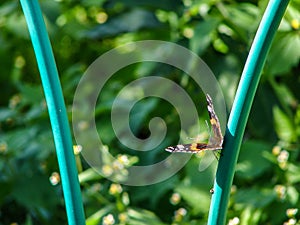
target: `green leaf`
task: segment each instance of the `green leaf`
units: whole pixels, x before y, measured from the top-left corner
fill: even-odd
[[[233,30],[235,30],[243,40],[248,42],[249,40],[249,34],[252,33],[257,29],[261,17],[259,8],[249,3],[243,3],[239,4],[227,5],[223,8],[227,10],[222,12],[226,18],[226,21]]]
[[[144,224],[151,225],[162,225],[165,223],[162,223],[156,215],[152,212],[147,210],[135,208],[131,208],[127,210],[128,220],[128,224],[133,225],[146,225]]]
[[[299,64],[300,58],[300,37],[298,32],[294,31],[292,32],[284,32],[278,33],[274,40],[268,56],[265,68],[265,73],[269,75],[277,75],[284,74],[291,70],[291,68]]]
[[[12,190],[12,196],[21,204],[27,208],[32,210],[36,210],[41,212],[48,208],[48,210],[54,209],[58,202],[56,201],[59,199],[52,197],[55,196],[54,187],[50,185],[49,180],[44,175],[38,174],[35,170],[35,173],[31,176],[19,176],[16,181]],[[48,211],[49,214],[52,211]]]
[[[127,7],[139,7],[156,8],[165,10],[170,11],[170,10],[175,11],[177,7],[181,5],[183,3],[179,0],[172,0],[156,1],[150,0],[152,1],[146,0],[122,0],[122,4]],[[111,0],[109,1],[111,5],[116,5],[121,3],[120,1],[116,0]],[[94,1],[100,4],[96,1],[100,1],[98,0]],[[92,1],[90,0],[84,0],[87,1]]]
[[[0,108],[0,120],[1,122],[5,122],[8,119],[15,117],[16,113],[17,112],[11,109],[7,108],[2,107],[4,108]]]
[[[27,25],[24,16],[15,12],[14,12],[10,14],[6,21],[6,25],[9,30],[15,35],[20,38],[25,39],[29,39],[29,34],[27,29]]]
[[[79,181],[80,183],[84,183],[89,181],[98,180],[102,178],[102,176],[92,168],[90,168],[84,171],[79,174]]]
[[[174,187],[179,183],[178,176],[172,176],[172,177],[162,182],[144,187],[132,187],[131,190],[134,194],[131,198],[133,202],[141,202],[146,200],[149,201],[148,206],[149,207],[154,208],[158,206],[161,198],[166,195],[166,193],[170,191],[171,189],[173,192]],[[149,197],[149,193],[156,193],[152,195],[150,199],[148,199]]]
[[[244,143],[243,143],[237,166],[236,167],[236,175],[244,179],[253,179],[261,175],[271,168],[271,163],[264,157],[263,156],[264,152],[266,152],[270,151],[271,147],[272,146],[268,144],[263,142],[255,141],[248,141]]]
[[[39,85],[21,84],[20,83],[19,87],[21,94],[22,99],[24,102],[24,104],[38,104],[43,100],[44,100],[43,90],[41,86]]]
[[[296,164],[289,163],[287,169],[286,176],[287,180],[289,183],[290,184],[295,184],[300,182],[300,166]]]
[[[295,121],[297,136],[300,136],[300,106],[299,104],[296,110],[295,117]]]
[[[240,216],[241,220],[240,225],[247,225],[249,224],[254,225],[259,224],[259,221],[263,213],[262,209],[256,208],[249,206],[248,206],[244,208]]]
[[[32,220],[32,219],[33,218],[28,215],[26,219],[26,221],[25,225],[33,225],[34,224]]]
[[[280,140],[290,143],[295,142],[297,137],[296,134],[296,130],[293,123],[292,119],[287,116],[279,107],[275,106],[273,109],[274,120],[275,124],[275,130]]]
[[[184,185],[180,185],[174,190],[177,192],[181,195],[183,199],[187,202],[191,209],[193,214],[203,213],[207,213],[209,209],[210,205],[211,195],[207,189],[207,193],[196,187],[188,186]]]
[[[250,205],[255,208],[260,208],[265,207],[271,203],[272,201],[276,199],[276,196],[273,190],[274,189],[263,189],[255,187],[247,189],[239,189],[236,193],[234,197],[236,204],[242,204],[243,206],[248,205]]]
[[[190,49],[194,52],[200,54],[198,55],[202,55],[205,51],[209,45],[212,41],[212,31],[213,33],[216,29],[219,23],[219,20],[214,18],[210,18],[212,19],[205,20],[203,21],[198,23],[195,28],[194,35],[191,39],[190,42]]]
[[[297,204],[299,200],[299,193],[296,187],[292,186],[289,186],[287,189],[287,196],[291,204],[296,205],[297,205]]]
[[[159,26],[160,24],[154,15],[149,11],[144,10],[140,9],[133,9],[133,10],[125,12],[125,13],[112,19],[106,23],[98,26],[91,30],[86,33],[86,37],[92,38],[92,39],[108,37],[117,35],[122,33],[129,32],[133,32],[137,31],[141,29],[149,28],[153,28]]]
[[[113,209],[113,205],[108,205],[106,206],[94,213],[86,219],[86,225],[98,225],[102,217],[103,217],[107,214]]]

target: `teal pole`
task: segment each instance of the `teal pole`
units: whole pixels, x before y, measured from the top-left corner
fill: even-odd
[[[264,63],[272,41],[289,2],[289,0],[271,0],[268,5],[265,12],[257,32],[248,56],[241,78],[229,118],[227,126],[222,154],[219,161],[214,188],[214,193],[212,197],[212,203],[210,209],[208,221],[208,225],[220,225],[225,224],[228,202],[236,164],[242,139],[253,100],[259,81]]]
[[[66,208],[69,225],[81,225],[85,224],[85,220],[77,171],[73,151],[71,135],[64,101],[58,74],[49,38],[46,29],[39,4],[37,0],[20,0],[28,27],[35,53],[44,91],[49,113],[56,149],[60,171]]]

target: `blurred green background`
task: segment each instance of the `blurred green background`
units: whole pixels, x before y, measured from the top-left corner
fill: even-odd
[[[71,112],[74,93],[79,80],[87,68],[98,56],[119,45],[138,40],[163,40],[179,44],[198,54],[209,66],[216,76],[222,88],[229,112],[248,51],[268,1],[174,0],[125,0],[121,1],[89,0],[44,0],[40,2],[56,59],[71,125]],[[271,48],[251,112],[234,179],[228,211],[228,224],[300,224],[300,162],[299,138],[300,134],[300,64],[300,0],[291,1]],[[48,114],[35,58],[24,17],[19,2],[9,0],[0,2],[0,77],[1,81],[0,116],[0,224],[63,224],[67,223],[57,162]],[[132,187],[113,183],[93,171],[80,155],[80,151],[75,151],[87,221],[87,225],[106,224],[127,224],[131,225],[148,224],[206,224],[211,196],[209,192],[214,178],[214,167],[202,173],[198,172],[199,157],[193,156],[183,169],[175,175],[161,183],[142,187]],[[161,64],[130,65],[111,78],[102,91],[96,109],[96,122],[101,128],[99,134],[103,139],[108,151],[116,157],[116,161],[106,168],[108,174],[125,170],[129,165],[154,164],[169,155],[162,149],[179,141],[180,126],[176,112],[169,103],[159,99],[148,98],[137,104],[133,111],[130,123],[137,137],[146,138],[149,134],[148,125],[151,118],[158,116],[164,119],[168,127],[167,136],[159,148],[146,154],[135,154],[119,143],[111,126],[110,115],[112,102],[122,87],[142,76],[160,76],[175,81],[183,87],[197,105],[205,107],[205,96],[194,81],[177,69]],[[208,115],[203,109],[198,121],[204,125]],[[196,137],[192,131],[186,136]]]

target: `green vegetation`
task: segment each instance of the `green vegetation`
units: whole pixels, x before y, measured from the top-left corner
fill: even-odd
[[[248,2],[228,1],[198,0],[138,1],[131,0],[117,1],[56,1],[40,0],[59,71],[70,120],[74,94],[79,81],[88,66],[99,56],[111,49],[131,41],[146,40],[163,40],[179,44],[198,54],[209,66],[216,76],[222,88],[229,110],[250,46],[267,3],[265,0]],[[228,213],[228,223],[233,224],[271,224],[300,224],[300,164],[300,107],[299,103],[300,69],[300,0],[294,0],[290,4],[271,48],[250,116],[236,171]],[[23,14],[18,1],[2,1],[0,8],[0,64],[1,68],[0,133],[0,224],[66,224],[66,215],[62,195],[61,185],[49,119],[36,63]],[[88,225],[107,224],[206,224],[211,197],[210,190],[214,177],[213,167],[203,172],[198,171],[200,157],[194,156],[177,174],[162,182],[148,186],[134,187],[114,183],[93,171],[80,154],[80,147],[75,147],[76,157]],[[160,161],[170,155],[162,149],[179,141],[180,126],[178,114],[168,102],[155,98],[146,98],[135,105],[131,113],[130,125],[136,136],[143,139],[149,136],[149,121],[156,116],[163,118],[168,128],[167,135],[163,142],[152,151],[138,154],[122,145],[115,136],[111,123],[111,106],[119,91],[133,80],[146,76],[158,76],[172,80],[181,85],[200,109],[205,107],[204,94],[194,81],[181,71],[170,66],[150,62],[131,65],[117,72],[106,84],[99,96],[96,108],[96,121],[99,134],[108,151],[117,159],[105,168],[108,175],[116,171],[126,173],[126,168],[131,165],[150,165]],[[205,121],[208,117],[206,110],[199,110],[199,122],[205,127]],[[192,137],[198,135],[191,130],[185,136]]]

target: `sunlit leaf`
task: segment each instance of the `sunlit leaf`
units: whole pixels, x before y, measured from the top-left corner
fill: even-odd
[[[267,60],[266,69],[266,74],[273,75],[278,75],[287,73],[291,68],[298,65],[300,60],[300,37],[298,32],[287,32],[285,33],[281,32],[275,37],[274,41],[270,50],[269,56]]]
[[[271,166],[270,162],[263,156],[264,152],[269,152],[271,148],[272,147],[268,144],[263,142],[253,141],[248,141],[244,143],[243,143],[237,166],[236,168],[237,172],[236,172],[238,177],[239,176],[244,179],[254,179],[254,178],[259,176],[266,172]]]
[[[207,193],[206,193],[198,188],[189,186],[182,185],[178,187],[177,186],[176,190],[188,204],[190,206],[192,213],[196,214],[201,213],[207,213],[210,205],[211,195],[209,192],[209,190],[207,190]]]
[[[201,55],[203,54],[209,45],[212,41],[213,36],[212,35],[212,31],[213,33],[216,29],[219,22],[219,20],[214,18],[211,19],[202,21],[197,24],[194,30],[194,35],[192,39],[191,37],[190,43],[190,47],[192,51]]]
[[[273,110],[275,126],[275,129],[277,134],[280,139],[286,142],[293,142],[296,140],[296,136],[295,127],[294,127],[292,118],[290,118],[278,107],[274,107]]]
[[[92,30],[87,32],[86,35],[87,37],[95,39],[96,38],[102,38],[119,34],[127,32],[132,32],[137,31],[144,28],[153,28],[159,26],[160,23],[158,22],[156,18],[151,12],[139,9],[134,9],[134,10],[124,13],[124,14],[110,20],[107,23],[100,25],[96,27]],[[140,19],[135,19],[138,18]]]

